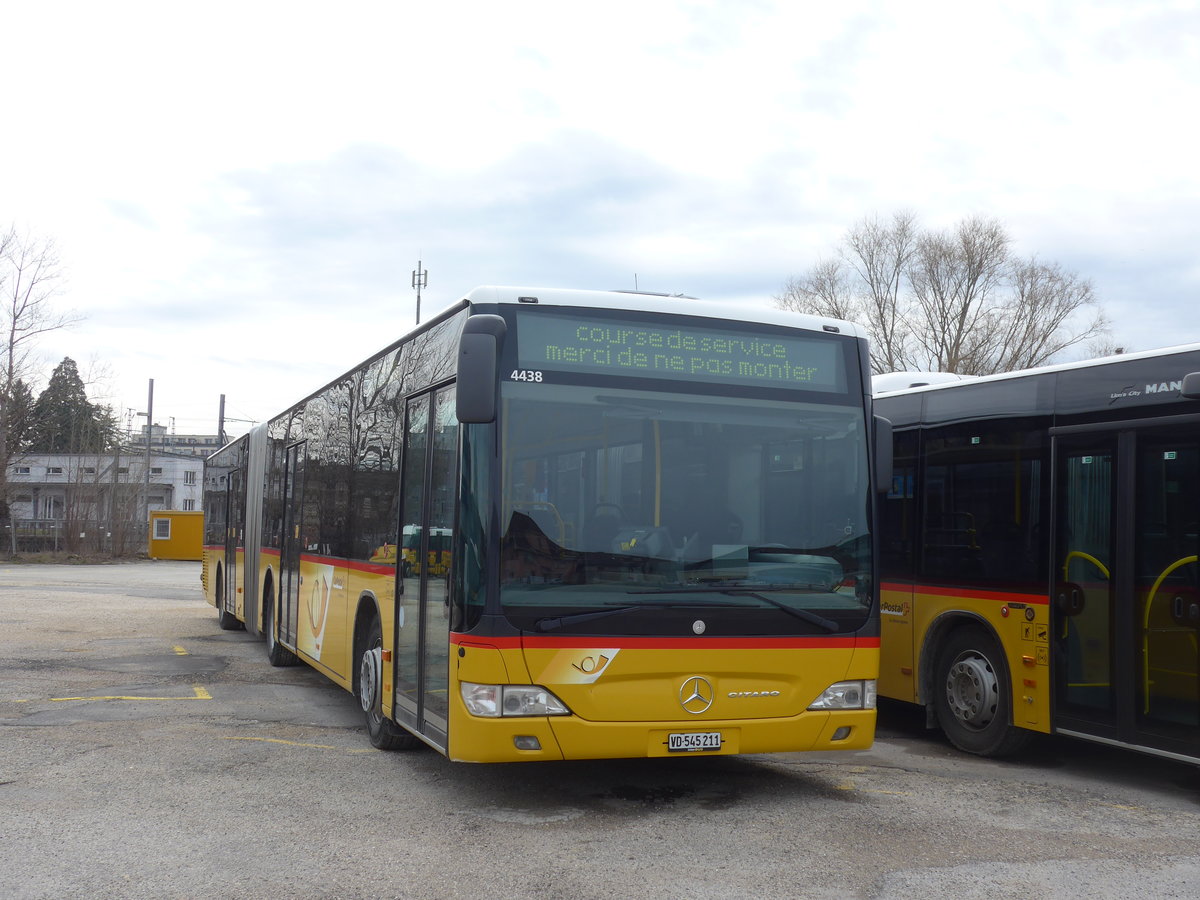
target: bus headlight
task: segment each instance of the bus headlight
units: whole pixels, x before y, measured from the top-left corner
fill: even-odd
[[[565,704],[545,688],[535,685],[493,685],[462,682],[460,688],[463,701],[467,709],[472,715],[484,717],[569,715],[570,711]]]
[[[807,709],[813,710],[875,709],[876,705],[877,690],[875,680],[855,680],[835,683],[825,690]]]

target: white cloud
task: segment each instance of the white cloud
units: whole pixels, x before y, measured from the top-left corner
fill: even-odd
[[[12,137],[0,145],[0,216],[56,238],[71,280],[62,302],[90,316],[84,330],[46,341],[47,371],[65,353],[111,363],[116,406],[142,406],[147,378],[156,378],[156,409],[200,427],[214,419],[220,393],[249,418],[271,415],[399,335],[413,320],[410,271],[420,256],[431,273],[422,308],[430,313],[478,283],[512,281],[595,287],[639,286],[723,298],[765,298],[793,273],[828,254],[846,228],[861,216],[910,209],[934,227],[980,212],[1006,222],[1021,252],[1053,260],[1092,278],[1114,321],[1116,342],[1137,348],[1200,338],[1194,312],[1200,191],[1190,122],[1200,104],[1200,12],[1194,2],[1004,4],[850,2],[835,4],[622,1],[586,8],[551,2],[413,4],[218,2],[195,8],[148,3],[21,5],[7,12],[0,80],[23,87],[5,96]]]

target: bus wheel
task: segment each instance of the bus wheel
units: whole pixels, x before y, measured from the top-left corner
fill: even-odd
[[[967,752],[992,757],[1009,755],[1021,749],[1031,737],[1031,732],[1015,728],[1009,724],[1012,702],[999,644],[983,629],[975,626],[957,628],[940,648],[936,658],[933,692],[938,721],[945,734],[956,747]]]
[[[219,628],[229,631],[242,629],[243,625],[234,614],[224,610],[225,595],[224,574],[222,570],[218,574],[216,588],[216,601]]]
[[[264,600],[263,633],[266,641],[267,657],[270,664],[275,667],[282,667],[296,665],[299,661],[295,654],[280,643],[276,637],[276,620],[273,584],[268,586]]]
[[[378,619],[373,614],[364,632],[365,638],[362,645],[357,687],[357,693],[365,715],[368,734],[371,744],[379,749],[390,750],[410,750],[421,746],[421,742],[409,732],[383,716],[381,703],[382,693],[382,648],[381,627]]]

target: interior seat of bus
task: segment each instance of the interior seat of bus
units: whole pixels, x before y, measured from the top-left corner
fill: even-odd
[[[593,552],[612,552],[613,543],[622,527],[623,517],[620,507],[613,504],[603,503],[597,505],[583,530],[581,550]]]

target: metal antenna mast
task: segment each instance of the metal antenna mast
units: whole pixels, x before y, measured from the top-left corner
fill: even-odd
[[[412,286],[416,291],[416,324],[420,323],[420,312],[421,290],[423,287],[427,287],[427,270],[423,269],[421,260],[418,260],[417,269],[413,270],[412,275]]]

